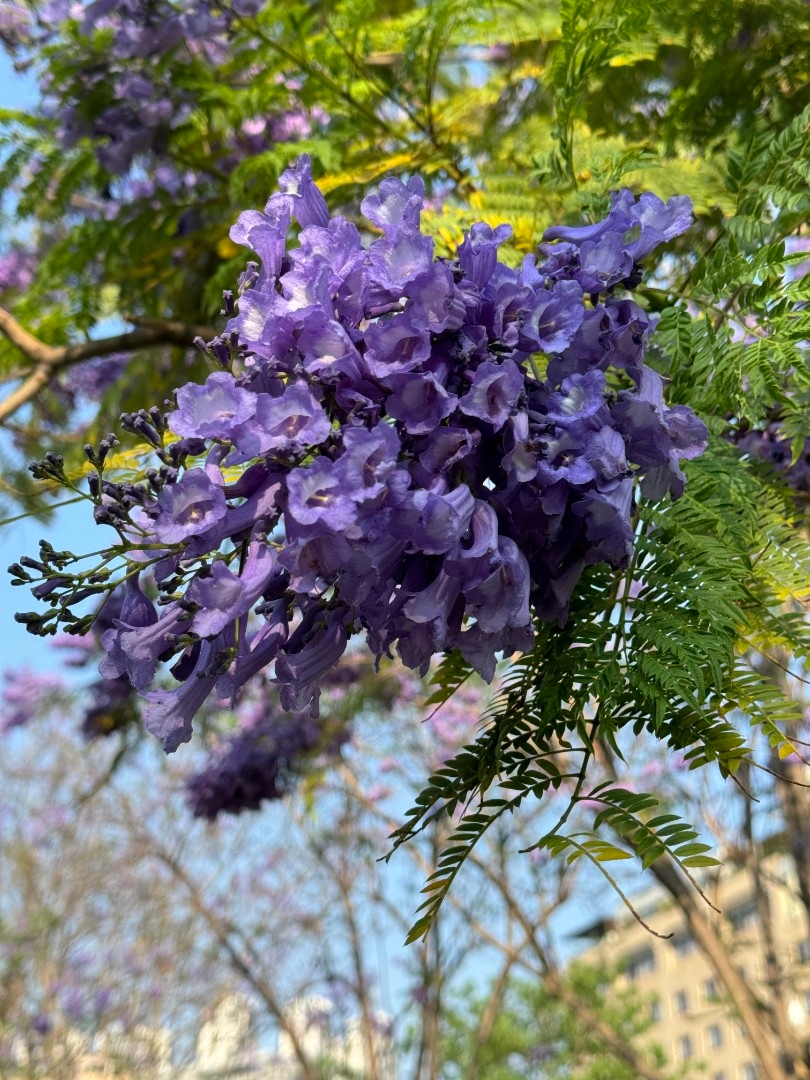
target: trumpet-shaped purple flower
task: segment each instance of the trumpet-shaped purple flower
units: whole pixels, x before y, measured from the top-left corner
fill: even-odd
[[[468,486],[462,485],[446,493],[440,492],[441,485],[437,485],[439,490],[434,491],[422,489],[400,492],[395,497],[396,512],[392,520],[391,528],[393,534],[407,540],[413,548],[426,554],[444,554],[466,533],[474,507],[474,500]]]
[[[485,287],[494,273],[497,262],[497,253],[499,246],[511,237],[513,228],[505,223],[494,228],[483,222],[474,223],[458,250],[459,263],[467,278],[479,287]]]
[[[366,196],[361,203],[361,210],[365,217],[380,229],[386,236],[398,233],[403,227],[410,230],[418,230],[424,195],[424,183],[420,177],[412,176],[406,184],[394,177],[383,180],[377,193]]]
[[[390,302],[399,298],[407,288],[410,294],[416,282],[432,270],[433,240],[415,231],[392,233],[375,243],[368,255],[369,279],[381,301],[386,300]]]
[[[663,381],[657,373],[644,368],[637,393],[624,393],[612,408],[613,415],[627,441],[629,458],[635,463],[645,468],[671,467],[678,484],[682,475],[677,464],[678,459],[695,457],[705,449],[707,434],[706,426],[691,411],[682,406],[666,409],[663,399]]]
[[[213,637],[222,632],[230,624],[248,613],[263,593],[267,584],[276,572],[276,561],[273,550],[263,541],[254,541],[250,546],[245,564],[240,573],[236,575],[220,561],[212,563],[210,577],[196,577],[185,594],[187,599],[197,605],[198,609],[191,622],[190,629],[204,638]]]
[[[557,437],[549,438],[543,442],[544,454],[537,467],[537,478],[544,486],[551,487],[561,481],[577,487],[585,486],[596,478],[596,469],[590,459],[591,433],[583,431],[564,431]]]
[[[464,294],[456,286],[453,275],[449,268],[441,263],[434,263],[432,267],[415,281],[409,292],[410,299],[409,314],[415,327],[434,334],[447,330],[457,330],[464,324],[466,309]]]
[[[158,615],[154,603],[142,592],[137,575],[133,575],[128,578],[124,587],[124,596],[121,604],[120,615],[120,622],[131,627],[144,627],[154,625],[158,620]]]
[[[596,292],[629,276],[634,264],[648,255],[659,245],[686,231],[692,223],[692,203],[687,196],[674,196],[665,203],[652,193],[645,193],[636,201],[630,189],[625,188],[613,195],[613,208],[604,220],[589,226],[578,227],[556,226],[545,231],[544,240],[561,239],[579,248],[581,262],[578,268],[572,267],[572,275],[588,291]]]
[[[99,665],[99,672],[104,679],[114,680],[125,674],[137,690],[145,690],[153,680],[161,657],[171,650],[179,636],[188,628],[188,613],[175,604],[164,608],[163,615],[156,621],[131,625],[115,619],[115,626],[104,633],[102,643],[105,653]]]
[[[174,752],[179,745],[190,740],[192,732],[192,720],[214,690],[219,672],[219,661],[218,649],[226,649],[227,643],[223,636],[211,642],[203,642],[197,662],[191,675],[174,690],[157,689],[143,694],[148,703],[143,711],[143,721],[147,731],[159,739],[166,754]]]
[[[227,506],[223,489],[212,482],[203,469],[190,469],[174,484],[167,484],[160,493],[157,502],[158,512],[154,527],[156,537],[161,543],[170,544],[181,542],[193,536],[205,532],[226,516]]]
[[[254,415],[233,432],[232,437],[242,460],[248,460],[272,450],[297,450],[307,446],[318,445],[327,439],[331,430],[331,423],[320,404],[305,383],[296,381],[286,385],[279,397],[264,393],[252,396],[255,410]]]
[[[287,197],[274,195],[268,202],[263,213],[255,210],[243,211],[231,229],[229,234],[234,243],[250,248],[261,258],[262,272],[259,279],[259,285],[272,282],[280,272],[286,246],[286,239],[292,213],[292,201]]]
[[[550,290],[539,289],[530,301],[520,322],[518,341],[519,348],[527,352],[542,351],[548,353],[560,353],[570,344],[584,317],[582,288],[575,281],[560,281]]]
[[[292,211],[302,228],[314,225],[322,227],[328,226],[330,218],[324,197],[313,181],[311,163],[308,156],[302,155],[294,166],[284,171],[279,178],[279,190],[292,199]]]
[[[409,314],[401,313],[371,324],[364,334],[366,346],[365,362],[372,374],[383,381],[387,376],[400,372],[408,372],[420,367],[430,358],[432,350],[430,334],[427,329],[419,329],[413,323]]]
[[[325,526],[329,531],[338,532],[347,529],[353,524],[356,514],[355,506],[347,487],[343,468],[328,459],[318,458],[309,467],[296,469],[290,473],[287,482],[288,501],[287,511],[293,523],[303,526]]]
[[[524,378],[522,373],[514,362],[508,359],[500,364],[486,362],[480,365],[473,374],[471,390],[459,400],[459,407],[462,412],[485,421],[498,431],[502,428],[515,408],[519,397],[524,388]]]
[[[342,472],[346,479],[347,487],[357,502],[375,499],[386,490],[386,481],[395,468],[401,447],[400,441],[393,427],[385,423],[379,423],[372,429],[354,427],[345,429],[343,442],[345,451],[341,459]]]
[[[494,569],[487,578],[466,594],[469,614],[475,617],[483,633],[496,634],[508,628],[527,627],[530,623],[529,612],[530,572],[527,560],[514,541],[507,537],[500,537]]]
[[[281,703],[286,710],[292,711],[309,708],[311,715],[317,715],[317,707],[320,691],[319,680],[335,666],[342,656],[348,643],[348,635],[346,627],[347,610],[338,608],[329,613],[324,625],[317,629],[302,646],[294,650],[292,637],[277,659],[276,668]]]
[[[240,426],[257,412],[257,400],[255,395],[237,385],[232,375],[226,372],[216,372],[211,374],[203,385],[187,384],[177,391],[177,408],[170,416],[171,429],[179,436],[207,438],[231,438]]]
[[[564,379],[559,390],[550,394],[546,408],[546,414],[549,420],[564,428],[589,419],[597,413],[605,409],[605,377],[599,369],[582,374],[576,373]]]
[[[457,395],[448,392],[437,377],[431,371],[423,374],[398,374],[389,376],[386,381],[393,391],[386,400],[386,407],[388,414],[401,422],[410,435],[424,434],[433,430],[452,413],[458,401]]]
[[[310,537],[303,537],[288,543],[279,556],[279,563],[289,571],[289,587],[292,592],[305,595],[332,585],[341,573],[353,568],[352,564],[358,562],[361,556],[346,539],[331,532]],[[370,565],[367,557],[360,568],[362,572],[368,572]]]
[[[596,294],[622,281],[632,273],[634,260],[630,252],[625,248],[622,234],[608,231],[597,241],[587,241],[580,247],[580,270],[577,276],[577,281],[585,292]]]
[[[381,233],[363,247],[357,227],[330,214],[304,157],[283,178],[263,210],[242,213],[230,236],[260,256],[242,278],[238,309],[211,350],[223,368],[201,384],[181,387],[167,423],[182,442],[163,451],[165,465],[149,491],[139,491],[138,535],[159,560],[153,570],[163,605],[155,609],[138,584],[143,564],[133,568],[122,607],[105,635],[102,674],[113,680],[126,675],[147,697],[146,723],[170,751],[189,737],[195,712],[211,694],[233,703],[251,678],[268,670],[285,710],[316,715],[321,682],[340,659],[352,634],[362,633],[377,660],[396,651],[407,665],[426,673],[434,653],[455,648],[486,678],[492,678],[498,655],[532,647],[532,617],[564,623],[580,575],[593,562],[625,567],[633,547],[632,511],[636,488],[654,499],[682,489],[681,461],[702,452],[706,427],[688,408],[665,405],[663,380],[643,363],[653,321],[623,290],[638,280],[637,259],[687,227],[689,201],[618,193],[604,222],[549,230],[541,250],[515,270],[498,259],[511,229],[476,223],[459,248],[457,262],[435,257],[433,240],[419,230],[424,184],[388,179],[362,202],[363,211]],[[246,739],[232,751],[245,777],[256,766],[243,804],[252,805],[281,789],[277,747],[266,754]],[[172,660],[175,689],[150,689],[158,664]],[[202,806],[226,803],[218,784],[232,769],[223,763]],[[288,252],[288,229],[293,217],[303,229]],[[104,496],[115,504],[115,485]]]
[[[665,203],[654,194],[649,192],[641,195],[629,211],[634,224],[638,225],[640,229],[639,237],[627,247],[632,259],[636,262],[650,254],[657,246],[685,232],[692,224],[692,202],[687,196],[673,196]]]

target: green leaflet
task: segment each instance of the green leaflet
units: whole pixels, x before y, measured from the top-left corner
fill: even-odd
[[[733,776],[748,753],[745,725],[761,726],[770,743],[792,749],[783,729],[797,719],[798,706],[783,690],[740,658],[740,643],[779,642],[797,656],[809,656],[810,636],[805,621],[781,605],[810,581],[810,550],[795,534],[792,505],[743,465],[725,443],[716,442],[703,458],[691,463],[685,496],[675,504],[641,505],[636,552],[631,568],[622,577],[605,567],[592,567],[576,590],[566,628],[538,624],[536,649],[510,665],[481,735],[431,778],[393,838],[395,848],[439,817],[445,821],[460,808],[468,808],[449,836],[411,938],[423,936],[465,859],[487,828],[505,813],[517,812],[526,796],[541,799],[564,782],[578,786],[557,826],[537,842],[552,854],[603,862],[635,855],[644,867],[666,852],[686,871],[712,863],[690,825],[648,820],[656,805],[655,796],[589,785],[596,738],[620,755],[623,733],[648,734],[683,752],[691,768],[713,762],[724,776]],[[564,832],[568,813],[583,798],[606,803],[595,822],[594,835]],[[467,672],[457,656],[442,662],[431,704],[447,699]],[[610,834],[623,836],[627,846],[616,848]]]

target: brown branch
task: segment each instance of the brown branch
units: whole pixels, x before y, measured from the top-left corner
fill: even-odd
[[[291,1022],[274,989],[259,971],[259,957],[243,932],[228,919],[217,914],[205,901],[197,884],[177,859],[148,834],[143,833],[141,837],[146,853],[162,863],[185,888],[191,907],[205,922],[235,971],[242,976],[261,999],[268,1011],[288,1037],[304,1080],[319,1080],[322,1072],[310,1058],[294,1022]]]
[[[784,1053],[792,1058],[793,1074],[806,1080],[808,1076],[808,1067],[802,1059],[802,1049],[791,1027],[787,1016],[785,994],[785,973],[779,960],[774,934],[773,911],[762,867],[762,847],[754,838],[752,805],[749,799],[745,805],[744,824],[748,855],[746,861],[754,886],[754,895],[762,936],[762,945],[765,964],[766,984],[770,992],[772,1026]]]
[[[716,920],[712,921],[705,910],[704,898],[698,901],[698,893],[669,855],[662,855],[651,863],[649,870],[680,910],[687,923],[692,936],[724,986],[743,1026],[746,1037],[759,1060],[764,1080],[786,1080],[788,1075],[804,1075],[791,1067],[783,1068],[782,1055],[777,1047],[778,1029],[769,1013],[780,1006],[776,1000],[769,1006],[762,1002],[736,966]],[[603,740],[598,743],[602,765],[608,775],[615,781],[616,773],[612,749]]]
[[[767,1021],[766,1014],[760,1011],[758,1000],[749,985],[736,967],[716,926],[712,926],[699,906],[695,894],[670,861],[662,857],[656,860],[649,869],[672,898],[686,919],[693,936],[723,983],[744,1027],[752,1047],[759,1059],[766,1080],[783,1080],[788,1074],[783,1070],[779,1054],[772,1039],[773,1030]]]
[[[380,1070],[378,1066],[378,1055],[374,1039],[374,1021],[370,1004],[370,989],[363,948],[361,931],[358,922],[355,900],[351,891],[357,882],[357,872],[352,873],[352,868],[345,865],[347,836],[341,835],[341,845],[338,849],[340,865],[336,866],[329,858],[327,843],[311,833],[305,832],[309,848],[323,867],[329,872],[340,895],[345,925],[348,932],[348,945],[353,964],[358,1003],[361,1011],[362,1027],[361,1033],[366,1059],[366,1080],[380,1080]]]
[[[513,894],[507,881],[494,871],[488,861],[474,851],[468,858],[500,894],[512,916],[524,932],[527,944],[537,957],[540,969],[539,976],[544,987],[551,996],[563,1002],[580,1021],[595,1034],[616,1057],[633,1069],[640,1080],[666,1080],[666,1075],[653,1064],[626,1039],[625,1035],[611,1026],[587,1000],[583,998],[564,979],[550,959],[538,938],[537,933],[522,904]]]
[[[161,321],[132,317],[128,320],[136,325],[137,329],[117,335],[64,346],[54,346],[46,344],[26,330],[8,311],[0,307],[0,332],[28,359],[30,367],[20,375],[22,383],[0,403],[0,422],[4,421],[46,387],[56,372],[87,360],[159,345],[177,345],[190,347],[195,337],[200,336],[207,340],[216,336],[217,331],[209,326],[196,326],[173,320]]]
[[[494,981],[481,1013],[478,1025],[472,1037],[475,1053],[474,1059],[468,1064],[467,1080],[479,1080],[481,1073],[480,1054],[491,1036],[496,1020],[503,1013],[512,970],[518,960],[515,952],[506,950],[504,956],[500,971]]]

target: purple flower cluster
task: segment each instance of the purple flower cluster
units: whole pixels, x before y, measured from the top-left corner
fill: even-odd
[[[22,5],[12,2],[0,2],[0,43],[13,55],[19,47],[27,41],[30,29],[31,20],[29,12]]]
[[[96,402],[101,401],[107,391],[123,379],[127,368],[132,358],[131,354],[122,353],[91,359],[73,367],[54,384],[60,398],[74,407],[82,399]]]
[[[740,451],[751,459],[765,461],[778,473],[782,475],[789,487],[800,496],[810,496],[810,439],[806,440],[803,452],[794,460],[792,449],[792,440],[784,437],[781,426],[778,422],[772,422],[764,429],[750,429],[744,432],[735,432],[731,437]]]
[[[268,709],[266,700],[261,708],[244,722],[238,732],[226,740],[204,769],[189,778],[186,785],[189,806],[195,816],[213,820],[221,813],[238,814],[246,810],[258,810],[263,802],[280,799],[292,789],[302,762],[323,755],[334,756],[350,736],[345,726],[333,726],[333,731],[320,720],[306,713],[283,714],[277,707]]]
[[[2,707],[2,714],[0,718],[0,734],[4,734],[18,727],[23,727],[38,716],[60,705],[67,692],[67,687],[63,679],[56,675],[38,672],[26,667],[15,671],[5,671],[1,699]]]
[[[703,451],[707,429],[688,408],[664,404],[662,378],[643,363],[651,320],[627,292],[639,279],[638,260],[689,226],[690,201],[619,192],[605,221],[589,227],[550,229],[539,253],[514,270],[499,260],[498,247],[511,235],[509,226],[474,225],[452,261],[434,258],[432,240],[420,231],[423,183],[388,179],[361,206],[380,235],[364,247],[357,227],[341,217],[331,217],[304,157],[285,173],[263,212],[244,211],[230,236],[260,256],[243,274],[239,304],[222,337],[206,348],[221,369],[177,392],[176,409],[163,419],[146,412],[128,422],[160,448],[164,423],[178,439],[151,487],[127,492],[108,484],[98,520],[116,522],[152,557],[163,602],[160,614],[140,589],[134,563],[117,627],[105,633],[101,673],[111,679],[126,675],[148,700],[145,723],[169,751],[190,737],[192,717],[211,694],[233,701],[249,678],[271,665],[284,710],[316,716],[321,679],[341,659],[351,634],[362,633],[377,660],[396,650],[406,665],[425,674],[435,653],[455,648],[489,681],[499,652],[527,651],[533,644],[532,615],[564,623],[573,589],[589,563],[624,567],[632,551],[634,482],[652,499],[680,495],[685,480],[679,462]],[[159,660],[174,657],[175,689],[152,689]],[[300,225],[297,247],[286,249],[292,219]]]
[[[42,92],[68,97],[58,112],[60,141],[68,147],[86,135],[98,140],[97,153],[100,164],[113,174],[126,174],[137,155],[161,146],[169,129],[186,120],[194,104],[187,90],[179,86],[163,62],[169,53],[176,62],[190,67],[196,58],[215,62],[222,59],[232,16],[227,9],[216,11],[207,4],[145,0],[96,0],[77,10],[75,4],[49,4],[40,19],[46,40],[60,31],[91,43],[96,35],[104,35],[104,64],[83,53],[77,57],[74,83],[63,78],[58,87],[51,86],[46,75]],[[97,102],[105,97],[108,101],[99,111]]]
[[[35,256],[31,253],[12,250],[0,256],[0,293],[10,290],[23,291],[29,287],[33,281],[36,262]]]
[[[97,678],[84,688],[81,700],[81,734],[89,741],[119,733],[138,723],[137,697],[126,675],[113,679]],[[120,618],[127,588],[119,586],[96,611],[92,631],[82,638],[65,634],[54,639],[53,645],[61,650],[69,650],[70,655],[67,662],[71,667],[80,668],[92,663],[96,666],[101,649],[101,639],[107,631],[114,628]]]
[[[205,171],[176,165],[168,148],[172,133],[187,123],[198,102],[194,86],[194,70],[201,64],[219,67],[234,53],[234,35],[239,19],[256,13],[262,4],[247,1],[223,5],[184,0],[94,0],[82,8],[66,3],[49,3],[39,17],[44,39],[59,42],[58,63],[64,67],[56,84],[46,75],[40,88],[57,122],[57,138],[68,149],[87,136],[93,140],[98,161],[108,173],[127,180],[125,200],[148,199],[160,191],[174,197],[196,193],[207,178]],[[283,83],[289,94],[290,108],[275,117],[249,118],[227,137],[208,139],[208,153],[213,168],[228,173],[244,158],[267,148],[275,140],[293,141],[306,135],[324,114],[303,109],[295,100],[296,83]],[[64,49],[64,41],[76,41],[80,47],[74,51]]]

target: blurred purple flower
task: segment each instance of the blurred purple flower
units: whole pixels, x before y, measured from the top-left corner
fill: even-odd
[[[35,256],[26,252],[12,251],[0,255],[0,292],[11,290],[25,291],[33,282],[36,263]],[[0,37],[2,37],[2,26],[0,22]]]
[[[68,693],[68,686],[64,679],[58,675],[40,672],[27,668],[16,671],[6,671],[3,676],[4,682],[2,698],[3,714],[0,723],[0,733],[5,733],[16,727],[24,726],[40,713],[64,700]]]

